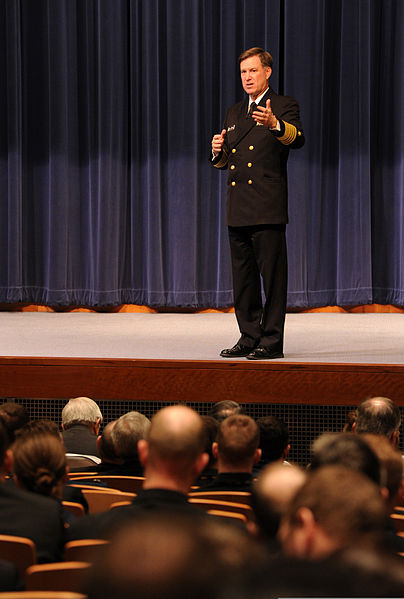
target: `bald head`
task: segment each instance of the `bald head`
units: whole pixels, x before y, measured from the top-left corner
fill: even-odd
[[[360,433],[370,433],[385,436],[392,440],[400,427],[401,419],[399,408],[391,399],[384,397],[374,397],[363,401],[359,406],[355,426],[355,432]]]
[[[278,530],[281,517],[286,513],[292,500],[297,492],[305,482],[307,478],[307,473],[297,466],[276,463],[268,466],[262,470],[252,490],[252,506],[254,510],[257,524],[261,533],[269,538],[274,538]]]
[[[144,489],[161,488],[175,490],[186,493],[191,485],[197,478],[209,460],[208,454],[204,453],[205,439],[205,432],[202,419],[195,411],[185,406],[172,406],[161,409],[152,419],[146,439],[139,440],[138,445],[139,458],[144,468],[145,478]]]
[[[305,483],[307,476],[306,472],[297,466],[278,464],[274,464],[265,468],[260,475],[256,485],[256,491],[264,501],[266,501],[277,511],[281,514],[285,512],[287,507],[299,488]]]
[[[149,449],[149,455],[152,460],[153,457],[177,460],[181,460],[188,459],[192,461],[199,454],[204,451],[205,437],[203,422],[200,416],[193,410],[185,406],[171,406],[161,409],[152,419],[151,424],[147,438]]]

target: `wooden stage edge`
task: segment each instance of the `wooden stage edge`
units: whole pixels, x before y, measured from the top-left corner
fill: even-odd
[[[66,398],[78,396],[88,396],[94,399],[183,402],[213,402],[231,398],[244,403],[335,405],[356,405],[367,396],[388,396],[399,405],[404,406],[404,365],[375,364],[307,363],[279,362],[167,360],[8,357],[0,357],[0,396],[4,398]]]

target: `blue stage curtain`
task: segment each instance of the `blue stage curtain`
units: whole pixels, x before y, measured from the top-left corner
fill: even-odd
[[[276,60],[270,83],[275,90],[298,98],[307,141],[304,148],[289,155],[289,308],[334,304],[391,303],[404,305],[403,237],[404,233],[404,35],[404,1],[395,0],[1,0],[0,11],[0,302],[29,302],[56,305],[108,305],[131,303],[159,306],[220,307],[232,304],[230,261],[224,215],[226,175],[208,165],[211,135],[221,130],[226,107],[243,98],[237,59],[242,50],[257,44],[270,50]]]

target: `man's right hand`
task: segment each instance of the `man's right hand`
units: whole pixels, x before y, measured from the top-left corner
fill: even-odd
[[[218,134],[214,135],[212,139],[212,151],[214,155],[218,155],[220,152],[222,148],[224,141],[224,135],[226,134],[226,130],[224,128],[220,134]]]

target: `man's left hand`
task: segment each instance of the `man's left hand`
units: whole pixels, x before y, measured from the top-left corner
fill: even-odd
[[[257,122],[271,129],[275,129],[277,127],[278,121],[276,117],[272,112],[270,98],[266,102],[266,107],[257,106],[257,108],[252,114],[252,118]]]

